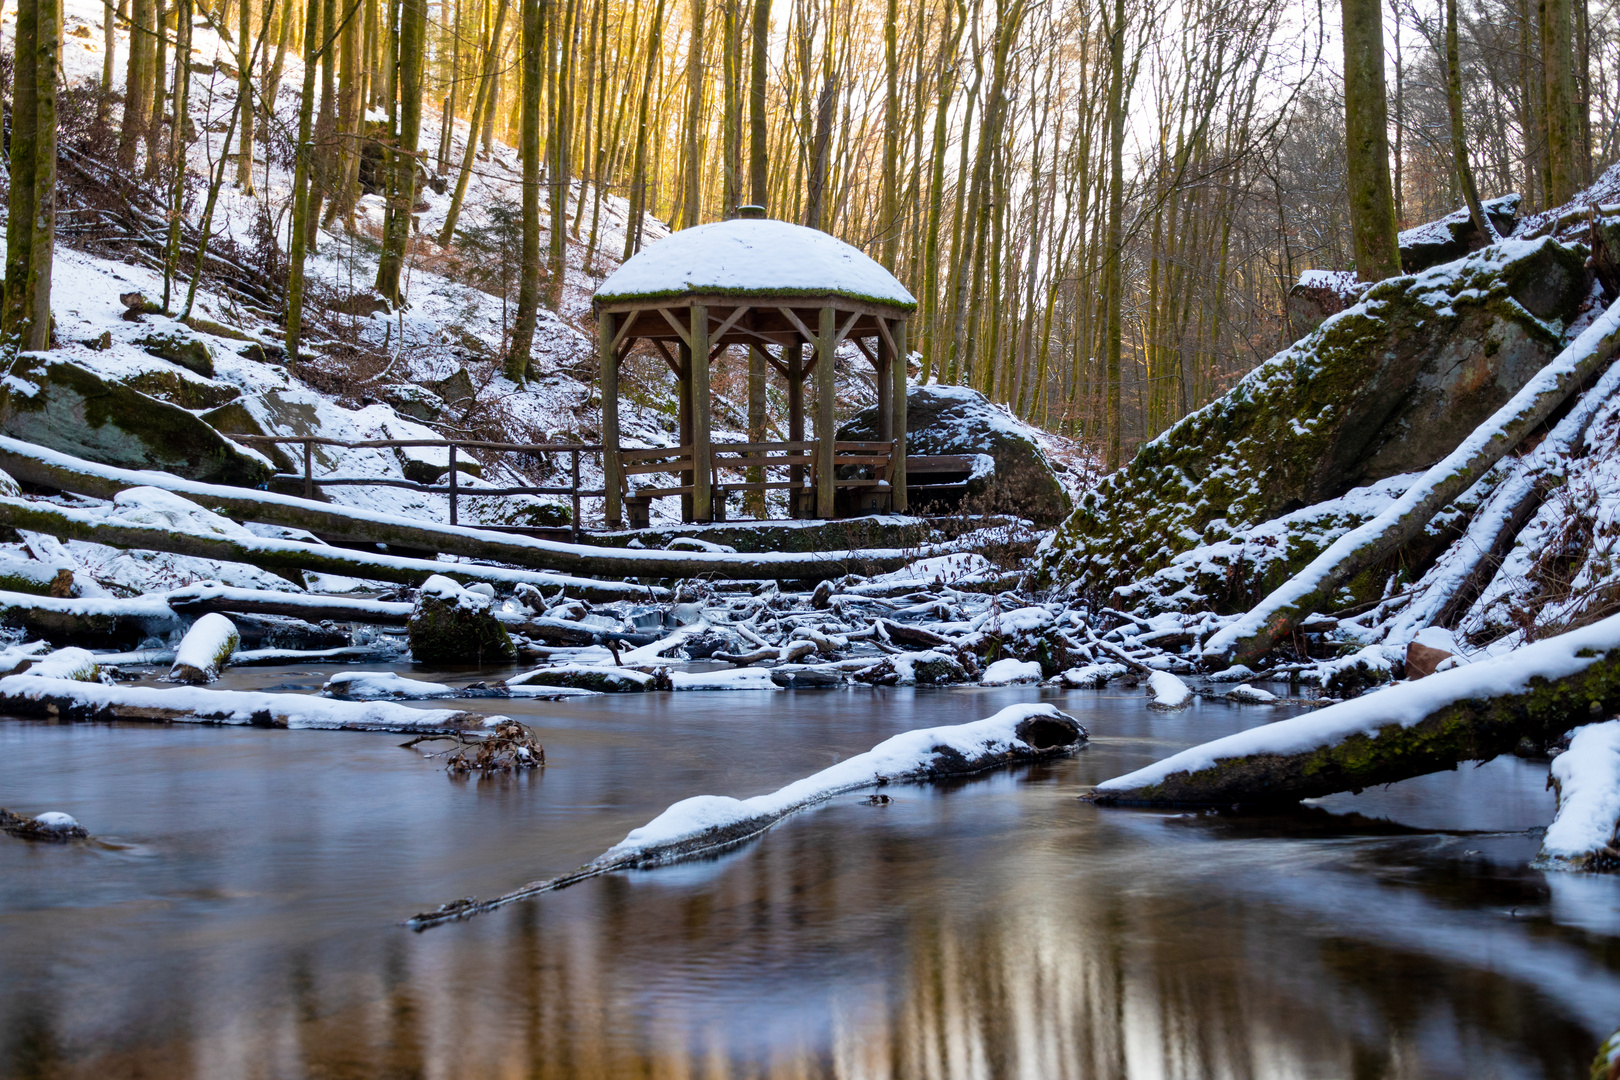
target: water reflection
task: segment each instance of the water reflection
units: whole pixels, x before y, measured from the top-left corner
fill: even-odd
[[[852,695],[756,701],[785,711],[769,728],[736,725],[745,694],[658,719],[623,704],[545,713],[547,751],[564,763],[537,784],[453,785],[375,736],[0,725],[4,799],[74,797],[81,817],[123,821],[130,850],[62,853],[0,845],[0,1075],[54,1077],[707,1077],[1034,1078],[1498,1077],[1582,1075],[1598,1040],[1620,1020],[1620,943],[1615,882],[1557,882],[1523,869],[1538,840],[1522,830],[1545,814],[1544,770],[1507,760],[1284,820],[1096,811],[1073,800],[1080,787],[1159,753],[1176,730],[1132,701],[1073,694],[1066,702],[1104,737],[1074,760],[944,786],[899,789],[892,805],[869,808],[853,797],[790,820],[747,848],[701,863],[602,879],[421,936],[388,925],[419,902],[495,891],[587,858],[674,798],[704,790],[749,794],[804,772],[803,759],[864,748],[894,728],[983,716],[1002,700],[947,693],[893,697],[881,717]],[[1227,708],[1186,717],[1183,743],[1251,720]],[[1481,817],[1469,807],[1490,798],[1495,832],[1453,834]],[[655,726],[691,737],[661,750],[646,735]]]

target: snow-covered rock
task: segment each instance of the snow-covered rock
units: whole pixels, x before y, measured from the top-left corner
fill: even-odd
[[[1549,780],[1558,792],[1558,812],[1552,824],[1548,827],[1535,865],[1541,869],[1620,871],[1620,847],[1615,842],[1620,819],[1620,720],[1582,726],[1573,733],[1568,749],[1553,759]]]
[[[1038,683],[1042,676],[1041,666],[1038,662],[1018,660],[1014,658],[1005,658],[991,663],[980,676],[980,684],[988,686],[1000,686],[1030,683]]]
[[[185,634],[176,650],[175,659],[167,677],[173,681],[195,684],[203,684],[214,681],[240,646],[240,635],[234,623],[225,615],[215,612],[202,615]]]
[[[977,391],[965,386],[932,384],[908,387],[906,403],[907,453],[911,456],[970,456],[977,462],[967,478],[967,493],[990,511],[1009,513],[1049,526],[1062,520],[1071,510],[1068,494],[1039,444],[1038,432],[1012,415],[1006,407],[992,402]],[[838,429],[838,439],[873,440],[879,435],[876,406],[860,411]],[[912,497],[927,502],[927,492],[920,490]]]
[[[35,661],[26,669],[28,674],[45,678],[92,682],[99,678],[99,664],[94,654],[83,648],[71,647],[55,651]]]
[[[1171,710],[1183,708],[1191,702],[1193,695],[1191,690],[1183,681],[1173,674],[1163,671],[1155,671],[1147,677],[1147,692],[1150,699],[1149,705],[1153,708]]]
[[[1066,688],[1101,689],[1112,679],[1128,673],[1126,665],[1110,662],[1083,665],[1067,669],[1057,676],[1057,681]]]

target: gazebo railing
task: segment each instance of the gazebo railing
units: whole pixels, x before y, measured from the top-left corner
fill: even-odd
[[[346,440],[313,436],[229,435],[231,439],[249,445],[295,444],[303,448],[303,473],[276,473],[272,481],[302,481],[304,497],[314,499],[317,488],[340,486],[391,487],[449,496],[450,525],[458,525],[458,500],[463,494],[472,496],[551,495],[569,496],[571,501],[571,535],[577,540],[580,530],[581,498],[606,497],[605,489],[581,489],[581,454],[602,454],[603,445],[579,443],[532,444],[463,440]],[[443,485],[390,477],[360,476],[316,476],[314,472],[314,447],[327,446],[349,449],[443,448],[448,450],[446,481]],[[536,455],[567,454],[570,460],[570,486],[546,485],[466,488],[459,484],[458,453],[461,449]],[[480,526],[501,531],[514,531],[522,527]]]

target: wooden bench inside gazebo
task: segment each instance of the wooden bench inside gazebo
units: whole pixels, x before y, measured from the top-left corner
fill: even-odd
[[[819,231],[761,217],[745,217],[680,231],[630,258],[598,288],[593,301],[598,320],[606,501],[609,527],[648,525],[651,499],[680,496],[685,521],[724,521],[726,495],[738,491],[786,490],[795,517],[832,518],[840,507],[851,513],[906,509],[905,466],[906,321],[917,302],[893,276],[857,249]],[[786,384],[787,440],[716,444],[711,439],[711,370],[733,350],[745,358],[752,349]],[[673,448],[622,449],[618,414],[620,365],[637,342],[649,343],[676,374],[680,443]],[[836,386],[832,356],[847,340],[870,360],[877,375],[878,440],[838,441],[835,435]],[[677,475],[675,485],[631,486],[632,476]],[[813,390],[813,437],[806,438],[806,385]]]

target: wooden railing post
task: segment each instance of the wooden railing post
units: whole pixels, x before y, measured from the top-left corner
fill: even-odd
[[[452,442],[449,447],[449,513],[450,523],[453,527],[458,524],[457,501],[458,497],[457,466],[457,444]]]
[[[313,449],[313,440],[305,439],[303,444],[304,448],[304,494],[307,499],[314,499],[314,489],[312,465]]]
[[[571,479],[573,491],[572,496],[572,538],[575,543],[579,541],[581,507],[580,486],[580,449],[576,445],[571,452]]]

